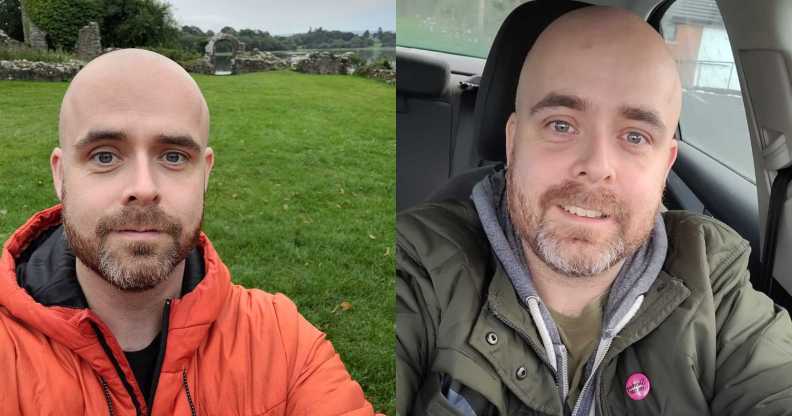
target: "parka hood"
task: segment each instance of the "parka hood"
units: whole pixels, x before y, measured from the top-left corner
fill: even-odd
[[[0,307],[6,308],[12,315],[78,353],[92,351],[97,354],[104,354],[98,346],[98,339],[90,324],[96,324],[110,341],[110,347],[121,356],[121,349],[101,320],[87,308],[87,303],[75,275],[75,258],[65,238],[61,221],[62,205],[57,205],[34,215],[5,242],[0,260]],[[169,333],[179,332],[183,342],[168,344],[167,354],[187,359],[191,355],[220,311],[230,287],[230,275],[206,236],[201,232],[198,245],[188,257],[181,298],[173,300],[173,305],[180,304],[179,308],[171,308]],[[90,363],[104,361],[87,359]]]

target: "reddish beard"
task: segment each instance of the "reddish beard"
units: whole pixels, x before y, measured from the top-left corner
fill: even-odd
[[[201,220],[196,228],[185,235],[181,223],[157,206],[143,208],[131,206],[124,207],[120,212],[102,217],[98,220],[92,236],[83,235],[72,222],[65,193],[64,195],[63,225],[67,240],[76,257],[89,268],[109,283],[121,290],[137,292],[152,289],[169,277],[171,273],[187,256],[196,247],[199,237]],[[137,229],[157,230],[168,236],[168,242],[163,246],[158,242],[135,241],[117,244],[113,248],[108,242],[108,238],[114,231]]]
[[[507,174],[507,200],[510,216],[518,235],[545,264],[559,274],[571,277],[585,277],[597,275],[611,268],[625,258],[631,255],[642,246],[649,236],[657,211],[649,218],[638,218],[639,222],[636,229],[632,229],[633,216],[626,208],[626,204],[612,191],[602,188],[593,189],[575,181],[567,181],[551,187],[543,193],[535,204],[516,186],[512,169]],[[571,205],[601,212],[616,223],[617,230],[609,236],[595,235],[590,227],[562,224],[547,220],[547,213],[554,207]],[[590,250],[579,249],[573,250],[569,249],[571,243],[586,244]]]

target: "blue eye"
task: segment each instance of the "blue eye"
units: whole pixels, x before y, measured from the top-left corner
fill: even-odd
[[[549,123],[550,126],[555,132],[565,134],[574,133],[575,131],[571,124],[565,121],[561,120],[554,120]]]
[[[626,141],[631,144],[636,145],[645,144],[643,143],[648,143],[648,141],[646,137],[642,134],[638,132],[631,132],[627,133],[626,137]]]
[[[115,161],[116,157],[112,152],[104,151],[100,151],[102,152],[98,152],[91,157],[91,159],[101,165],[110,165]]]
[[[163,158],[167,163],[172,164],[183,164],[188,160],[187,156],[179,152],[172,151],[164,154]]]

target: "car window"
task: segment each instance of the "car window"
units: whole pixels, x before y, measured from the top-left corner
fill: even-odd
[[[401,46],[424,49],[482,58],[486,58],[493,40],[502,22],[515,7],[525,2],[524,0],[397,0],[397,45]]]
[[[680,124],[682,140],[718,161],[749,181],[755,184],[755,174],[749,134],[738,76],[730,44],[719,9],[714,0],[676,0],[660,20],[662,33],[677,62],[683,89],[683,103]]]
[[[738,76],[731,48],[721,15],[715,0],[677,0],[665,13],[661,22],[661,30],[678,64],[683,88],[683,107],[680,119],[681,139],[730,169],[748,181],[755,184],[755,174],[749,134]],[[525,0],[397,0],[397,45],[482,58],[486,58],[499,26],[509,13]]]

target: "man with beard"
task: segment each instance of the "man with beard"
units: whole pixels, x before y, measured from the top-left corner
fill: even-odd
[[[196,83],[177,63],[152,52],[130,49],[110,53],[93,60],[73,79],[62,101],[58,145],[50,159],[55,190],[62,204],[37,214],[11,236],[4,246],[0,266],[0,414],[129,415],[245,414],[292,415],[371,415],[373,410],[322,333],[305,321],[288,298],[230,284],[230,275],[201,229],[204,196],[215,155],[208,145],[209,109]]]
[[[587,6],[561,16],[541,33],[524,61],[516,95],[515,110],[506,123],[507,172],[496,171],[475,186],[470,200],[424,204],[401,215],[397,222],[397,408],[402,414],[527,415],[601,415],[704,414],[731,415],[791,414],[792,410],[792,324],[787,313],[750,287],[747,269],[749,246],[736,233],[714,219],[685,212],[659,213],[664,183],[678,152],[674,132],[680,114],[681,90],[675,63],[660,36],[640,18],[620,9]]]

